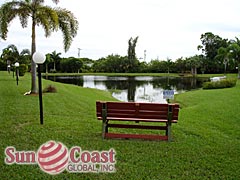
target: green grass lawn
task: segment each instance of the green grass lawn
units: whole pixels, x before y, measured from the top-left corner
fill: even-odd
[[[20,78],[19,86],[16,86],[16,80],[6,72],[0,72],[0,168],[0,179],[115,179],[147,179],[151,180],[156,179],[200,179],[240,179],[240,91],[240,81],[235,88],[215,90],[199,90],[187,92],[176,96],[176,100],[181,104],[179,123],[173,125],[172,129],[174,141],[172,142],[132,140],[102,140],[101,135],[101,122],[96,120],[95,111],[95,104],[96,100],[114,100],[108,92],[59,83],[43,80],[43,88],[52,83],[57,89],[57,93],[49,93],[43,95],[44,114],[44,125],[40,125],[39,118],[39,113],[38,96],[24,96],[23,94],[30,89],[30,75],[28,74]],[[68,147],[79,146],[84,150],[108,150],[113,147],[117,153],[116,173],[69,173],[65,171],[58,175],[52,176],[41,171],[38,165],[5,165],[4,160],[5,158],[4,151],[7,146],[13,146],[19,151],[37,151],[41,144],[51,140],[60,141]]]

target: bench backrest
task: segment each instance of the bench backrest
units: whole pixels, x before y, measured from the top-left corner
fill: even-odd
[[[129,118],[150,119],[160,119],[167,120],[169,117],[169,112],[171,113],[171,117],[170,117],[172,121],[177,121],[178,119],[179,105],[177,104],[169,104],[149,103],[145,103],[125,102],[103,102],[97,101],[96,104],[96,109],[97,117],[100,121],[102,118],[102,108],[105,108],[107,113],[107,117],[122,118]]]

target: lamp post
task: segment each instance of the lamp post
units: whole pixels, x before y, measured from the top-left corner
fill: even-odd
[[[32,57],[34,62],[38,65],[38,78],[39,98],[40,115],[40,124],[43,124],[43,112],[42,97],[42,90],[41,75],[41,64],[43,64],[46,58],[46,56],[39,52],[35,52],[33,55],[33,57]]]
[[[16,73],[16,80],[18,86],[19,76],[19,63],[17,61],[14,65],[16,69],[15,75]]]
[[[11,66],[9,65],[8,64],[7,69],[7,70],[10,75]]]

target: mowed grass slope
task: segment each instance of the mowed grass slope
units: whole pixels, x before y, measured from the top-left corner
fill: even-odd
[[[101,135],[101,122],[96,120],[95,109],[95,104],[96,100],[114,100],[108,92],[101,91],[97,90],[43,80],[43,88],[52,83],[59,92],[51,94],[43,94],[44,114],[44,125],[40,125],[39,118],[39,111],[38,96],[23,96],[24,93],[30,89],[30,75],[28,74],[20,78],[19,86],[16,86],[16,80],[6,72],[0,72],[0,168],[0,179],[152,179],[240,179],[240,174],[239,172],[240,164],[240,86],[239,81],[236,87],[228,89],[214,90],[199,90],[177,95],[176,99],[181,105],[179,123],[173,125],[172,129],[174,140],[173,142],[130,140],[102,140]],[[5,165],[4,160],[5,156],[4,151],[7,146],[13,146],[19,151],[26,150],[37,151],[41,144],[50,140],[60,141],[70,148],[73,146],[79,146],[84,150],[108,150],[113,147],[117,153],[116,173],[102,173],[98,174],[90,173],[69,173],[65,171],[59,175],[53,176],[47,174],[41,171],[38,165]]]

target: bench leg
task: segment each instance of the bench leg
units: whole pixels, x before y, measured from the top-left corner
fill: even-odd
[[[168,137],[168,141],[171,141],[171,123],[167,123],[166,136]]]
[[[102,138],[105,139],[106,132],[107,134],[108,132],[108,124],[106,120],[103,120],[102,123]]]

